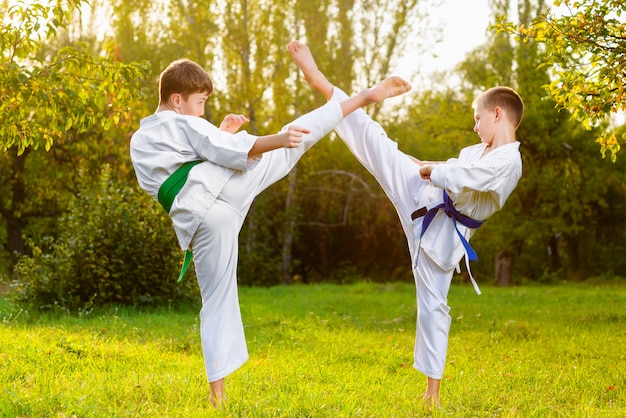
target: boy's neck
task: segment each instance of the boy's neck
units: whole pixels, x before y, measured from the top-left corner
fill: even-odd
[[[509,144],[517,142],[516,138],[516,134],[514,129],[507,129],[497,133],[494,137],[492,143],[487,146],[488,149],[494,149],[500,146]]]
[[[172,111],[176,112],[177,111],[173,108],[169,107],[165,105],[159,105],[156,110],[155,113],[161,112],[164,111]]]

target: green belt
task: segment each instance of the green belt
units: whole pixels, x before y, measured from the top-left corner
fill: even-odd
[[[203,161],[193,161],[184,164],[180,167],[169,177],[164,182],[159,189],[158,194],[158,201],[169,216],[170,211],[175,198],[184,185],[187,179],[189,171],[196,165]],[[185,253],[183,264],[179,275],[178,282],[181,282],[189,266],[192,259],[192,251],[188,250]]]

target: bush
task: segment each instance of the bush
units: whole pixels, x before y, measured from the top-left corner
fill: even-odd
[[[13,293],[18,302],[25,302],[41,308],[57,306],[69,310],[82,309],[92,304],[159,305],[190,298],[197,290],[193,274],[188,273],[184,281],[178,285],[176,281],[183,254],[178,245],[170,220],[158,204],[138,188],[117,184],[110,178],[110,171],[106,167],[98,180],[97,186],[89,188],[84,180],[83,192],[70,205],[68,213],[61,218],[59,224],[59,235],[57,239],[48,238],[38,246],[33,246],[32,257],[22,257],[17,265]]]

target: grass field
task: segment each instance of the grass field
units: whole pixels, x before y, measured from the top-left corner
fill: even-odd
[[[442,409],[429,410],[420,401],[426,379],[412,368],[415,321],[415,297],[413,284],[357,284],[346,286],[323,285],[241,289],[240,297],[250,355],[248,363],[227,379],[228,404],[222,412],[210,410],[199,337],[198,305],[187,309],[148,311],[109,308],[70,316],[36,315],[24,312],[0,299],[0,417],[420,417],[626,417],[626,285],[576,285],[500,288],[483,287],[483,295],[477,296],[470,286],[453,285],[449,299],[453,321],[442,391]]]

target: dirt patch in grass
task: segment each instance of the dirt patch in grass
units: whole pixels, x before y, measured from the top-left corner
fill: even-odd
[[[4,295],[5,294],[9,291],[11,285],[7,284],[0,283],[0,295]]]

